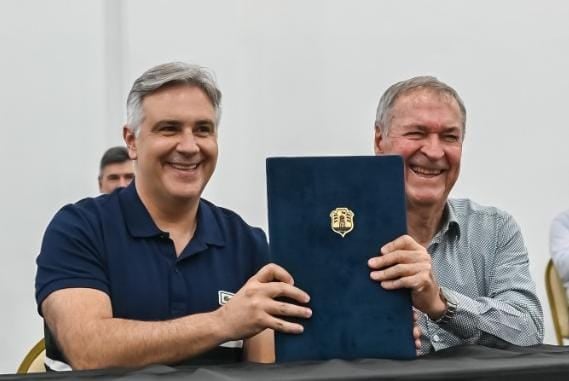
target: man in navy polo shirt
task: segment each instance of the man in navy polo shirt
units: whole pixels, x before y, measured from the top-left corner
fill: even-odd
[[[275,300],[278,296],[289,298],[301,304],[308,302],[308,295],[293,285],[292,277],[282,268],[268,263],[268,246],[263,231],[249,226],[235,213],[216,206],[200,197],[215,168],[218,153],[217,138],[221,94],[209,73],[200,67],[183,63],[170,63],[151,68],[135,81],[127,99],[127,123],[122,132],[130,155],[136,164],[136,177],[131,184],[108,195],[85,199],[61,209],[48,226],[37,261],[36,296],[39,311],[46,323],[46,365],[52,370],[142,366],[155,363],[174,364],[185,362],[214,363],[243,360],[267,362],[274,360],[272,329],[290,333],[302,333],[302,326],[285,320],[280,317],[309,317],[312,312],[308,308]]]

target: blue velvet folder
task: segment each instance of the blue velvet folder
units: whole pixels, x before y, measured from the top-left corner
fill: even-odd
[[[350,157],[283,157],[267,159],[267,179],[270,247],[272,260],[289,271],[295,280],[295,284],[311,296],[312,318],[298,320],[306,329],[299,335],[277,333],[275,338],[277,361],[376,358],[409,359],[416,356],[412,334],[413,316],[410,294],[408,289],[387,291],[369,277],[368,259],[378,254],[381,246],[406,233],[406,217],[402,158],[398,156],[354,156]]]

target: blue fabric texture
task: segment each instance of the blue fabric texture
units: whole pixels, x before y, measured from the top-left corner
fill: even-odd
[[[300,335],[276,334],[276,349],[277,361],[373,358],[415,358],[415,348],[412,336],[413,321],[410,294],[408,289],[387,291],[370,278],[370,270],[367,264],[368,259],[377,255],[383,245],[406,233],[406,219],[402,162],[400,156],[271,158],[267,160],[270,247],[273,261],[289,270],[297,286],[311,295],[312,318],[302,322],[305,331]],[[347,210],[353,213],[353,219],[346,215]],[[335,223],[340,233],[333,230]]]

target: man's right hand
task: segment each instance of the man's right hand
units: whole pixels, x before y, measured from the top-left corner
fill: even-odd
[[[368,264],[371,269],[370,277],[380,283],[382,287],[388,290],[406,288],[410,288],[413,306],[428,315],[432,320],[436,320],[442,316],[446,309],[446,304],[440,296],[440,287],[433,274],[431,256],[424,247],[408,235],[404,235],[382,246],[380,255],[369,260]]]
[[[312,314],[312,309],[275,299],[280,298],[287,298],[302,304],[308,303],[309,295],[295,286],[293,278],[286,270],[275,264],[268,264],[259,270],[227,303],[217,310],[222,326],[228,330],[230,338],[235,339],[248,338],[268,328],[281,332],[298,334],[303,332],[303,325],[287,321],[279,317],[290,317],[309,318]]]

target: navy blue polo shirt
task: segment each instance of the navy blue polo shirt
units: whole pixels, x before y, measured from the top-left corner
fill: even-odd
[[[44,235],[40,254],[37,259],[36,298],[41,315],[41,304],[51,292],[66,288],[94,288],[107,293],[111,299],[114,317],[119,318],[151,321],[172,319],[191,314],[213,311],[222,304],[268,261],[268,247],[265,235],[261,229],[249,227],[235,212],[218,207],[204,199],[200,200],[195,234],[183,252],[177,258],[174,245],[168,234],[157,227],[140,199],[133,182],[129,186],[95,198],[88,198],[62,208],[51,221]],[[56,361],[66,361],[55,347],[50,353],[49,347],[46,354],[54,356]]]

